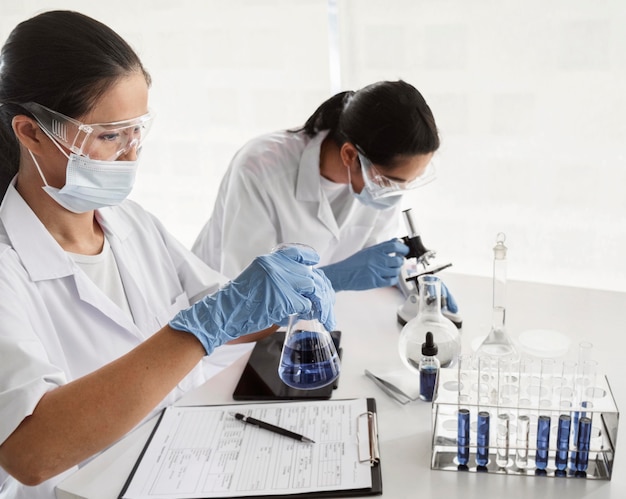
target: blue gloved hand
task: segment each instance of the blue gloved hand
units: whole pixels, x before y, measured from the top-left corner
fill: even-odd
[[[321,268],[331,282],[336,291],[345,290],[363,290],[393,285],[397,283],[399,273],[404,261],[404,257],[410,249],[398,239],[391,240],[366,248],[339,262]]]
[[[446,309],[453,314],[458,313],[458,305],[455,299],[445,284],[441,280],[441,290],[442,304],[442,308]]]
[[[270,254],[258,257],[236,278],[215,293],[204,298],[189,308],[181,311],[168,323],[174,329],[189,332],[195,335],[209,354],[218,346],[246,334],[262,330],[285,321],[291,313],[305,319],[318,319],[329,331],[335,329],[335,318],[333,308],[335,295],[330,282],[321,271],[310,267],[320,261],[315,250],[296,247],[284,247]]]

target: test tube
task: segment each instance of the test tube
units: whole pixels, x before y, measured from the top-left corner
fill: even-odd
[[[509,409],[515,406],[517,395],[517,373],[513,373],[514,361],[509,357],[498,359],[498,406],[500,407]]]
[[[592,360],[584,360],[582,367],[582,385],[581,402],[589,402],[589,399],[593,398],[594,391],[596,382],[597,368],[598,361]],[[589,407],[591,405],[586,403],[585,407]]]
[[[496,406],[497,404],[497,385],[494,386],[495,377],[494,368],[494,359],[487,356],[478,356],[478,401],[479,405]]]
[[[528,467],[529,437],[530,429],[530,417],[526,414],[521,414],[518,416],[517,427],[517,438],[516,445],[517,449],[516,454],[516,466],[521,469],[524,469]]]
[[[531,359],[528,359],[526,378],[527,385],[526,390],[530,406],[535,410],[539,408],[541,397],[541,365],[539,361],[535,361]]]
[[[526,469],[528,466],[529,440],[530,436],[530,417],[529,413],[531,404],[531,378],[533,375],[533,363],[532,359],[522,357],[519,362],[518,379],[518,411],[516,441],[516,466],[521,469]]]
[[[489,459],[489,438],[490,414],[486,411],[478,411],[477,430],[477,443],[476,462],[478,466],[487,466]]]
[[[578,366],[578,374],[576,380],[575,393],[576,399],[574,403],[579,410],[574,411],[573,416],[574,442],[578,442],[578,437],[579,419],[588,415],[584,409],[592,407],[592,403],[588,399],[589,389],[592,393],[595,382],[597,361],[591,360],[584,360],[581,365]]]
[[[559,410],[567,410],[572,408],[574,396],[574,385],[576,373],[576,363],[571,361],[564,361],[562,364],[560,384],[558,393],[559,399]]]
[[[469,354],[462,354],[458,356],[457,372],[458,372],[457,378],[458,400],[459,407],[461,407],[470,403],[471,399],[471,387],[472,383],[471,376],[473,356]]]
[[[535,461],[537,470],[545,470],[547,466],[548,460],[550,432],[550,423],[551,425],[550,417],[545,415],[541,415],[538,417],[537,438],[537,445]]]
[[[577,370],[574,386],[575,392],[575,399],[574,403],[578,405],[582,405],[582,403],[585,399],[585,392],[589,383],[588,372],[585,374],[585,365],[589,366],[588,362],[593,362],[591,357],[593,346],[589,341],[584,341],[579,343]],[[574,423],[574,431],[577,432],[578,428],[578,420],[576,416]],[[587,371],[590,369],[587,366]]]
[[[586,417],[581,417],[579,423],[577,446],[576,467],[576,471],[583,472],[587,470],[589,454],[592,424],[590,418]]]
[[[470,445],[470,415],[469,404],[471,401],[471,386],[472,356],[469,354],[461,354],[458,358],[458,374],[457,378],[458,394],[457,449],[457,461],[460,466],[467,466],[469,461]]]
[[[512,359],[508,357],[498,359],[498,374],[497,378],[498,386],[498,400],[496,438],[496,463],[499,467],[503,468],[508,465],[509,457],[510,422],[512,416],[511,411],[514,404],[512,398],[516,395],[514,383],[516,379],[512,372]]]
[[[532,358],[521,357],[518,366],[518,406],[530,407],[531,403],[531,379],[533,375],[533,367],[534,363]]]
[[[591,422],[591,417],[587,417],[587,413],[585,409],[592,407],[592,403],[587,400],[588,387],[593,387],[595,381],[597,362],[588,358],[591,350],[591,343],[584,342],[580,344],[579,355],[579,363],[577,367],[577,373],[575,381],[575,396],[574,405],[576,410],[572,414],[572,440],[574,448],[570,454],[570,466],[573,470],[582,471],[578,469],[578,459],[581,423],[582,418],[586,418]]]
[[[562,471],[566,470],[568,456],[571,426],[571,417],[565,414],[561,414],[558,421],[557,444],[557,451],[555,457],[555,465],[557,470]]]
[[[498,415],[497,436],[497,443],[496,463],[499,467],[503,468],[508,465],[509,451],[509,436],[510,418],[508,413],[501,413]]]
[[[458,426],[457,449],[457,460],[459,465],[465,466],[469,463],[470,441],[470,411],[466,408],[462,408],[458,410]]]
[[[578,365],[582,365],[583,362],[587,360],[591,360],[591,356],[593,348],[593,344],[587,341],[583,341],[579,343],[578,358]]]
[[[552,405],[553,399],[553,385],[554,369],[555,363],[554,359],[541,359],[541,368],[539,384],[539,408],[548,408]]]

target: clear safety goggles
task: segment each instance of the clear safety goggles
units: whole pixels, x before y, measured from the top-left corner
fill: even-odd
[[[153,116],[149,113],[136,118],[117,122],[105,123],[86,124],[36,103],[30,102],[21,105],[33,114],[41,128],[52,138],[75,154],[98,160],[112,161],[134,148],[140,148],[151,126]]]
[[[423,173],[414,179],[407,181],[399,181],[391,179],[387,177],[378,171],[369,159],[359,152],[359,157],[365,184],[370,191],[374,199],[378,199],[386,197],[402,195],[406,191],[413,190],[423,186],[435,180],[436,176],[436,169],[432,159],[429,163]]]

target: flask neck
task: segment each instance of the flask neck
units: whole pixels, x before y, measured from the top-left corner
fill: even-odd
[[[441,281],[421,281],[419,284],[419,304],[418,313],[425,314],[433,314],[442,315],[441,310]]]
[[[287,335],[290,335],[295,332],[300,331],[306,331],[320,335],[326,335],[330,336],[330,334],[318,320],[314,319],[299,319],[296,317],[290,317],[290,321],[287,330]]]
[[[496,250],[493,265],[493,296],[492,319],[492,328],[495,330],[503,330],[505,326],[506,304],[506,288],[507,284],[506,261],[503,256],[498,259],[498,253]],[[507,255],[505,251],[503,255]]]
[[[494,306],[492,312],[492,329],[502,331],[500,330],[504,330],[505,326],[506,310],[504,306]]]
[[[420,313],[441,314],[441,297],[434,298],[428,297],[420,297],[419,310]]]

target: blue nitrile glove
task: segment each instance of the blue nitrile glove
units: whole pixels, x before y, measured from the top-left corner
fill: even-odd
[[[174,329],[189,332],[195,335],[209,354],[218,346],[243,335],[261,330],[286,321],[289,315],[294,314],[306,319],[317,318],[329,331],[335,329],[335,318],[333,308],[335,296],[330,282],[321,271],[310,267],[320,261],[317,253],[311,249],[286,247],[267,255],[257,257],[240,275],[215,293],[204,298],[189,308],[181,311],[168,323]]]
[[[447,308],[448,311],[454,314],[458,313],[458,305],[452,294],[451,294],[446,285],[441,281],[441,286],[442,308]]]
[[[391,240],[366,248],[339,262],[321,268],[331,282],[336,291],[345,290],[363,290],[393,285],[397,283],[399,273],[404,261],[404,257],[410,249],[398,239]]]

